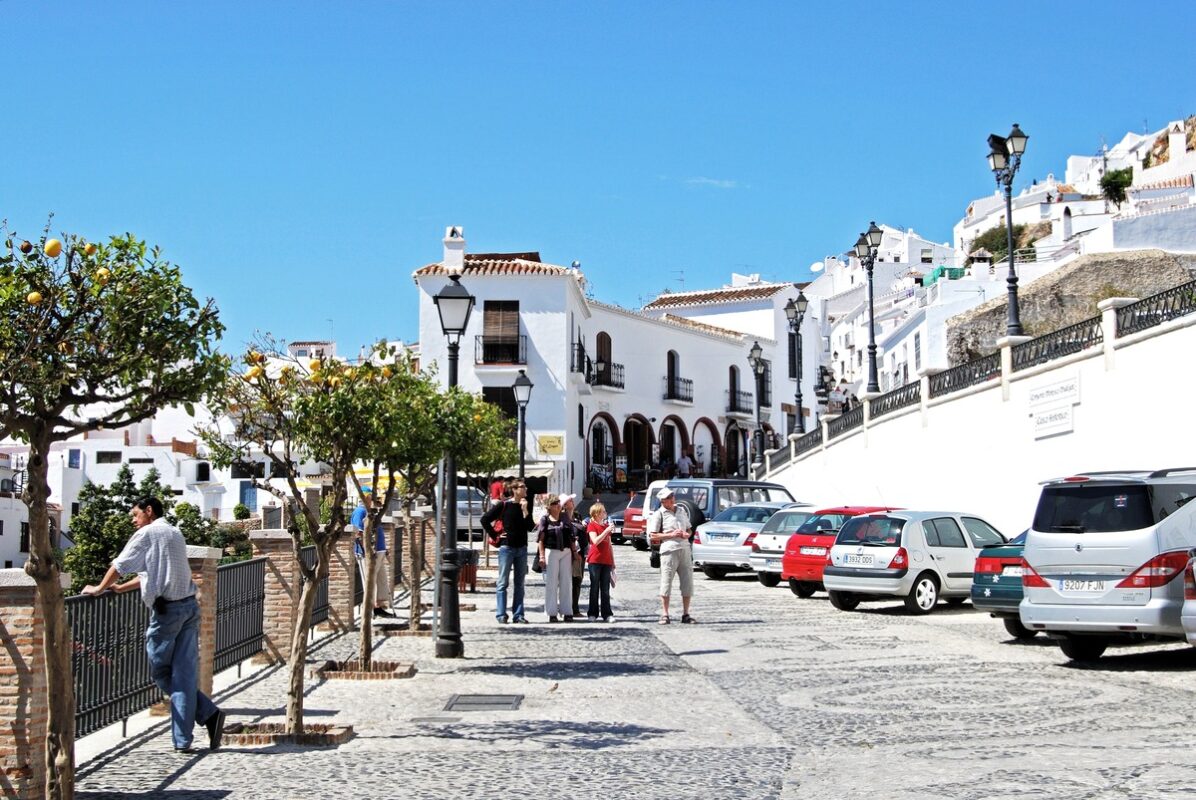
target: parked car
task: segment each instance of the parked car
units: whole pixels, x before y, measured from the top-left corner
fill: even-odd
[[[1019,606],[1023,596],[1022,582],[1024,545],[1028,532],[1024,532],[1008,542],[984,547],[975,562],[971,592],[971,599],[973,607],[990,613],[993,617],[1002,619],[1008,633],[1019,640],[1033,639],[1037,632],[1022,625],[1019,615]]]
[[[481,541],[484,534],[481,522],[481,517],[489,507],[489,500],[487,495],[475,487],[468,487],[458,486],[457,491],[457,528],[458,540],[469,541]]]
[[[1045,482],[1024,550],[1023,599],[1019,607],[1021,623],[1058,641],[1065,656],[1074,661],[1097,660],[1109,645],[1148,641],[1192,639],[1183,621],[1185,602],[1184,582],[1177,579],[1189,563],[1189,550],[1196,545],[1196,507],[1188,502],[1196,495],[1196,467],[1149,472],[1139,471],[1086,473]]]
[[[812,516],[813,512],[802,503],[795,506],[780,509],[769,518],[754,540],[755,547],[749,558],[752,569],[756,572],[758,582],[767,587],[775,587],[781,582],[782,560],[787,542],[795,531]]]
[[[786,542],[781,562],[780,578],[787,581],[792,592],[799,597],[810,597],[817,591],[823,590],[823,571],[826,565],[828,552],[844,522],[852,517],[865,514],[895,510],[887,507],[863,506],[843,506],[817,510],[796,529]]]
[[[864,597],[901,597],[911,613],[924,614],[933,611],[940,598],[958,604],[969,597],[975,559],[984,544],[1004,542],[1005,538],[994,527],[975,515],[936,511],[892,511],[853,517],[844,523],[828,556],[829,562],[824,569],[823,581],[832,605],[841,610],[853,610]]]
[[[608,520],[614,527],[611,536],[611,542],[614,544],[623,544],[625,540],[623,535],[624,511],[625,510],[621,509],[608,515]]]
[[[645,523],[643,508],[646,495],[641,492],[632,492],[630,500],[624,510],[623,519],[623,538],[632,543],[636,550],[646,551],[649,547],[645,533]]]
[[[708,578],[721,579],[731,572],[752,570],[751,556],[757,549],[756,541],[765,524],[778,510],[794,506],[787,502],[770,501],[745,503],[733,506],[719,513],[711,520],[696,527],[693,542],[693,560],[695,568],[700,568]]]

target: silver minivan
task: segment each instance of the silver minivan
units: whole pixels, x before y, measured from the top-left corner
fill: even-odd
[[[1196,494],[1196,467],[1155,471],[1092,472],[1045,482],[1023,554],[1023,599],[1018,611],[1023,625],[1058,640],[1065,656],[1076,661],[1097,660],[1109,645],[1186,638],[1181,620],[1185,583],[1179,579],[1196,544],[1196,507],[1188,503]]]

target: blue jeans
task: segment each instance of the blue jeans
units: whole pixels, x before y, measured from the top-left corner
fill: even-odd
[[[524,619],[524,594],[525,580],[528,568],[528,547],[514,548],[504,545],[498,549],[499,571],[496,593],[496,619],[502,619],[507,613],[507,592],[509,580],[513,569],[514,575],[514,586],[511,607],[513,619]]]
[[[175,748],[191,747],[192,734],[197,718],[205,722],[218,711],[215,703],[197,688],[198,657],[199,611],[197,600],[192,597],[185,600],[164,604],[162,613],[156,610],[151,612],[150,624],[146,632],[146,650],[153,680],[160,690],[170,698],[173,743]]]
[[[589,618],[605,618],[613,616],[610,598],[610,579],[614,566],[604,564],[589,564],[590,586],[588,613]]]

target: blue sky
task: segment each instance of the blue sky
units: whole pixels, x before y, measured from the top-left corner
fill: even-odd
[[[444,226],[464,225],[470,251],[537,250],[552,264],[580,260],[598,299],[634,307],[661,290],[718,286],[735,270],[778,280],[806,280],[809,263],[849,247],[871,218],[944,241],[971,198],[994,191],[984,138],[1018,121],[1031,138],[1019,181],[1062,172],[1067,154],[1096,152],[1101,143],[1196,112],[1195,2],[920,3],[600,2],[72,2],[0,0],[7,42],[0,53],[7,117],[0,143],[0,212],[18,232],[35,233],[53,210],[56,228],[95,237],[129,230],[162,247],[198,293],[216,298],[229,329],[224,346],[235,351],[258,329],[287,340],[335,336],[343,353],[384,336],[412,340],[418,332],[412,270],[440,258]]]

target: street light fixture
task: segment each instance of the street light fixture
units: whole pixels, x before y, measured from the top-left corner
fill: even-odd
[[[434,651],[437,657],[460,658],[464,653],[460,624],[458,590],[457,516],[456,512],[457,478],[454,454],[450,450],[444,456],[445,483],[447,500],[441,502],[444,513],[444,528],[441,545],[440,628]],[[450,282],[434,296],[443,332],[448,341],[448,389],[456,388],[458,381],[458,363],[460,338],[464,335],[475,300],[460,283],[460,274],[450,273]]]
[[[755,404],[756,418],[756,435],[754,439],[756,443],[756,456],[761,464],[763,460],[764,436],[761,420],[761,381],[765,368],[762,348],[756,340],[749,352],[748,360],[755,376],[756,392]]]
[[[1020,166],[1021,157],[1025,150],[1028,138],[1016,123],[1006,138],[992,133],[988,138],[990,152],[988,156],[989,165],[994,174],[998,187],[1003,187],[1006,207],[1007,248],[1009,265],[1007,283],[1008,289],[1007,336],[1023,336],[1023,330],[1020,320],[1018,297],[1018,279],[1015,269],[1015,260],[1012,215],[1012,181]]]
[[[805,434],[802,400],[802,374],[803,370],[802,357],[802,341],[800,328],[809,304],[808,300],[800,290],[796,300],[790,299],[784,310],[795,338],[796,354],[796,398],[795,427],[797,433]]]
[[[861,234],[854,247],[857,257],[866,269],[867,279],[868,321],[868,382],[866,392],[871,393],[879,393],[880,389],[877,374],[875,332],[874,305],[873,270],[879,246],[883,238],[883,231],[872,221],[867,232]]]
[[[519,411],[519,478],[521,482],[525,480],[525,446],[526,424],[526,408],[529,402],[533,384],[526,374],[525,370],[521,369],[512,387],[513,392]]]

